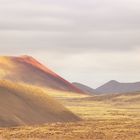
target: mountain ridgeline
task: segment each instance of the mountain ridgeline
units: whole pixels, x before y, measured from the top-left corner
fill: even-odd
[[[124,93],[131,92],[140,91],[140,82],[130,83],[121,83],[117,81],[113,80],[110,81],[96,89],[97,92],[102,93],[107,93],[105,94],[110,93]]]
[[[122,93],[126,93],[140,91],[140,82],[130,83],[121,83],[117,81],[113,80],[110,81],[99,87],[95,89],[92,88],[88,86],[84,85],[80,83],[74,83],[72,84],[86,93],[95,95],[96,93],[96,95],[99,94],[111,94]]]

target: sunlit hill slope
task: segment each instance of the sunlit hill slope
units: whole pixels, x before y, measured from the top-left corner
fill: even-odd
[[[58,102],[47,95],[47,91],[45,92],[41,90],[42,89],[36,87],[23,84],[16,84],[12,82],[1,80],[0,83],[0,127],[5,126],[13,126],[22,125],[39,124],[51,122],[62,122],[77,121],[81,119],[72,113],[62,105],[58,103]]]

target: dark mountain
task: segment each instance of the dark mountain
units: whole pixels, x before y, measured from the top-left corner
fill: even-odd
[[[130,83],[121,83],[117,81],[113,80],[110,81],[103,85],[97,88],[96,91],[102,93],[122,93],[136,91],[140,91],[140,82]]]

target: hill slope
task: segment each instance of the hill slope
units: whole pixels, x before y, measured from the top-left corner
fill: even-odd
[[[96,89],[97,92],[106,93],[123,93],[127,92],[140,91],[140,82],[132,83],[121,83],[114,80],[113,80],[111,81],[110,81],[107,83]]]
[[[106,102],[106,101],[114,103],[124,104],[129,103],[130,106],[130,102],[132,104],[140,104],[140,92],[127,92],[129,93],[125,93],[111,94],[105,94],[92,97],[88,97],[85,99],[96,101],[102,101]]]
[[[83,93],[82,91],[73,85],[69,82],[62,78],[58,75],[43,65],[41,64],[33,58],[28,56],[14,57],[10,57],[6,56],[4,57],[0,57],[0,79],[4,79],[9,80],[16,82],[22,82],[27,83],[32,85],[36,85],[53,88],[53,89],[57,89],[67,91],[69,91]]]
[[[50,97],[43,91],[38,88],[31,86],[30,86],[23,84],[15,84],[11,82],[7,81],[3,80],[5,81],[0,81],[0,127],[7,126],[27,125],[34,124],[38,124],[50,122],[60,122],[77,121],[81,119],[79,118],[64,107],[55,100]]]
[[[86,93],[93,94],[97,94],[97,91],[94,89],[90,87],[80,83],[74,82],[72,84]]]

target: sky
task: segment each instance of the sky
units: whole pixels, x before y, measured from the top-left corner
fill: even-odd
[[[140,0],[0,0],[0,55],[31,55],[63,77],[71,82],[80,82],[95,88],[110,80],[116,80],[122,82],[133,82],[140,81],[140,74],[139,76],[140,68]]]

